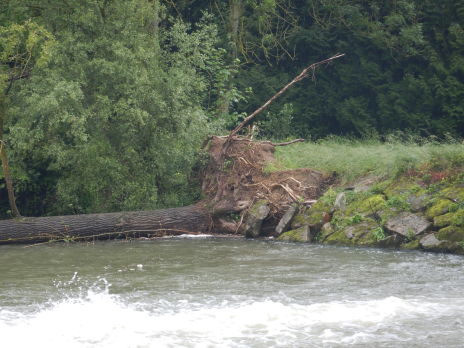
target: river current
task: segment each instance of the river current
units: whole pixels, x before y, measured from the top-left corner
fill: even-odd
[[[177,238],[151,241],[114,242],[99,242],[92,244],[58,244],[29,247],[17,246],[0,246],[0,347],[264,347],[464,347],[464,257],[450,255],[349,248],[229,239]]]

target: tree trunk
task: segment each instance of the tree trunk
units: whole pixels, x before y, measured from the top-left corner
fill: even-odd
[[[4,144],[3,137],[4,119],[6,114],[5,109],[6,109],[5,104],[4,98],[0,98],[0,156],[2,164],[3,174],[5,180],[8,196],[12,217],[19,217],[21,216],[17,207],[14,193],[13,182],[10,171],[9,167],[8,160],[5,143]]]
[[[15,243],[34,243],[55,240],[69,241],[74,240],[105,239],[111,239],[119,237],[150,237],[185,234],[196,234],[210,232],[211,218],[208,210],[200,204],[185,207],[147,211],[78,215],[30,218],[24,218],[0,221],[0,244]]]

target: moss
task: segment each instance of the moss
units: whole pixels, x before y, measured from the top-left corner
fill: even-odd
[[[440,240],[446,240],[454,242],[464,242],[464,227],[452,226],[448,226],[448,227],[440,229],[438,233],[437,234],[437,238]]]
[[[444,189],[439,193],[440,195],[441,196],[449,199],[456,200],[459,202],[464,202],[464,187],[458,187],[459,183],[455,183],[457,184],[452,184],[451,186]]]
[[[315,225],[321,226],[325,222],[324,219],[326,215],[330,213],[331,207],[327,203],[320,201],[316,202],[311,208],[307,209],[303,209],[292,219],[291,226],[292,230],[306,225],[311,226],[317,226]]]
[[[276,239],[279,241],[300,242],[310,242],[310,232],[309,228],[305,226],[297,229],[286,232],[281,235]]]
[[[420,243],[418,239],[411,241],[407,243],[403,244],[400,245],[400,248],[406,250],[415,250],[420,248]]]
[[[418,187],[417,182],[413,179],[409,177],[403,177],[396,180],[392,181],[391,185],[388,186],[384,191],[385,195],[389,198],[395,196],[406,194],[415,193],[417,194],[419,190]]]
[[[369,246],[376,245],[377,241],[374,231],[377,226],[376,222],[370,219],[361,222],[361,223],[337,230],[336,232],[330,235],[326,238],[325,243],[330,244],[346,245],[350,245]]]
[[[453,224],[457,226],[464,226],[464,209],[460,209],[454,212]]]
[[[427,209],[426,214],[427,218],[432,219],[435,217],[445,214],[448,212],[453,203],[451,200],[447,199],[437,199],[429,209]]]
[[[346,212],[347,215],[352,215],[361,214],[365,215],[368,214],[372,214],[384,208],[386,201],[382,194],[377,194],[369,196],[362,195],[357,199],[348,205]]]
[[[316,236],[316,240],[319,242],[323,242],[331,235],[335,232],[335,230],[334,226],[330,223],[327,223],[322,226],[320,233]]]
[[[434,226],[439,227],[444,227],[452,225],[459,226],[464,226],[464,209],[460,209],[456,211],[448,213],[443,215],[437,216],[433,219]]]
[[[323,242],[323,243],[337,245],[351,245],[353,244],[351,239],[347,237],[347,236],[344,230],[340,229],[341,230],[338,230],[334,233],[328,236]]]

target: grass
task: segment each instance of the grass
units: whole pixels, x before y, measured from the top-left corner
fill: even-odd
[[[407,171],[426,167],[435,170],[445,170],[464,166],[464,142],[451,139],[444,143],[440,143],[432,139],[422,138],[398,139],[391,137],[386,141],[382,141],[374,139],[359,140],[337,137],[331,137],[315,142],[298,143],[288,146],[278,147],[276,151],[276,162],[270,165],[267,170],[272,171],[302,168],[311,168],[327,172],[336,172],[343,182],[349,182],[355,178],[370,175],[386,178],[394,177]]]

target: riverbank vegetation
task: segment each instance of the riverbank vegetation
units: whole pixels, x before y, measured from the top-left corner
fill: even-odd
[[[344,137],[331,137],[312,142],[298,143],[291,146],[277,148],[276,155],[276,161],[268,166],[267,171],[286,170],[301,168],[314,168],[330,173],[335,172],[341,183],[347,183],[361,177],[372,176],[381,179],[393,179],[405,173],[415,171],[455,171],[464,167],[464,144],[461,140],[451,139],[440,142],[433,138],[424,138],[397,133],[382,141],[378,139],[352,139]]]
[[[368,173],[384,177],[419,167],[425,162],[446,165],[460,158],[460,142],[436,144],[430,137],[459,139],[464,133],[464,30],[464,1],[404,0],[394,1],[283,0],[177,1],[151,0],[87,0],[76,2],[37,0],[7,0],[0,3],[0,118],[3,125],[2,150],[7,154],[19,212],[28,216],[105,212],[183,206],[199,200],[198,170],[206,161],[201,146],[209,134],[225,134],[307,66],[340,52],[347,55],[328,68],[319,69],[314,76],[295,85],[256,119],[259,138],[268,139],[307,138],[316,141],[283,150],[276,165],[282,168],[309,167],[338,173],[345,182]],[[385,140],[385,136],[399,130],[428,141],[422,147],[410,140],[404,142]],[[0,217],[12,216],[4,178],[0,182]],[[38,59],[37,32],[47,39],[46,60],[30,65]],[[382,141],[341,140],[340,135],[351,139],[371,137]],[[300,156],[301,151],[312,156]]]

